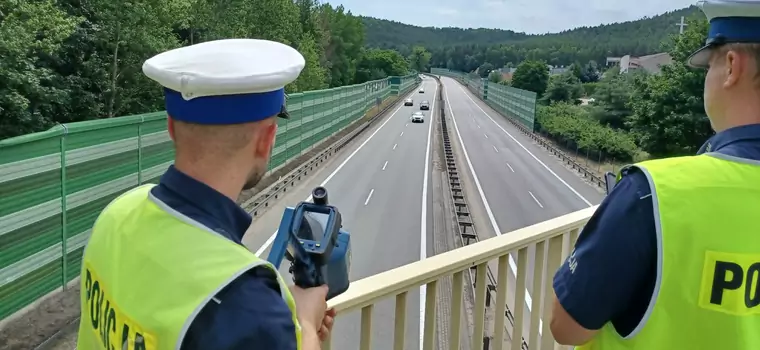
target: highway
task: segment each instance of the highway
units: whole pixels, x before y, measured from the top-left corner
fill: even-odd
[[[556,159],[474,95],[465,87],[453,79],[442,77],[446,110],[449,116],[453,118],[454,142],[459,144],[459,153],[465,157],[458,160],[467,173],[470,181],[465,183],[466,194],[476,220],[475,224],[480,238],[486,238],[531,225],[597,204],[604,198],[599,189],[586,183],[582,179],[559,163]],[[532,297],[534,246],[529,251],[527,275],[527,286]],[[509,265],[515,271],[516,255],[514,253]],[[512,274],[509,284],[511,290],[516,285]],[[529,321],[529,310],[526,306],[525,320]],[[496,274],[496,264],[492,263],[492,271]],[[507,304],[514,310],[513,300]]]
[[[428,254],[428,226],[430,215],[427,207],[431,197],[428,193],[431,158],[432,114],[437,86],[435,80],[426,77],[423,81],[424,94],[414,90],[410,95],[414,100],[414,107],[405,107],[400,103],[389,111],[390,115],[377,122],[375,126],[367,130],[349,147],[333,158],[315,174],[292,190],[275,206],[256,219],[244,239],[245,245],[262,257],[266,257],[273,233],[277,228],[284,205],[293,206],[307,198],[312,188],[323,184],[328,190],[330,204],[337,206],[341,212],[344,228],[352,234],[352,263],[350,277],[353,281],[425,258]],[[373,349],[387,349],[392,348],[394,304],[392,299],[375,305],[373,323]],[[338,318],[332,337],[333,349],[354,349],[359,345],[360,315],[358,311]],[[406,349],[420,348],[420,293],[410,293],[407,303]],[[424,123],[410,123],[411,112],[418,111],[422,99],[431,102],[431,112],[425,111],[426,119]],[[280,269],[287,277],[287,265]]]

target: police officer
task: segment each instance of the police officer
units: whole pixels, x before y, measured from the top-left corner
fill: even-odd
[[[707,45],[689,57],[689,66],[708,69],[704,89],[705,108],[715,133],[695,156],[670,158],[639,163],[624,170],[614,190],[606,197],[583,230],[571,255],[555,275],[553,285],[555,294],[551,330],[556,340],[564,345],[582,345],[579,349],[760,349],[760,233],[756,219],[760,214],[760,3],[753,1],[711,1],[700,4],[710,23]]]
[[[332,327],[334,311],[326,311],[327,286],[303,290],[294,286],[289,288],[273,267],[247,250],[240,241],[253,219],[234,202],[242,190],[252,188],[266,172],[277,129],[277,116],[286,118],[284,86],[297,78],[305,64],[304,58],[293,48],[276,42],[247,39],[231,39],[207,42],[164,52],[146,61],[142,68],[146,75],[164,86],[169,133],[176,147],[175,163],[163,175],[158,185],[143,185],[125,193],[110,203],[97,219],[83,257],[80,323],[78,349],[127,349],[162,350],[185,349],[317,349]],[[145,148],[144,159],[150,159],[150,148]]]

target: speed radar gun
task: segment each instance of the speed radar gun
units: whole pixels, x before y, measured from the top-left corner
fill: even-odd
[[[321,186],[315,188],[312,192],[313,202],[300,202],[295,208],[287,207],[283,214],[278,231],[267,260],[279,269],[284,257],[290,261],[290,272],[296,285],[302,288],[316,287],[326,284],[329,289],[327,297],[328,300],[346,291],[349,287],[350,255],[350,234],[342,229],[341,215],[337,208],[328,204],[327,190]]]
[[[606,194],[609,195],[616,184],[617,182],[617,176],[613,173],[608,171],[604,174],[606,189]]]

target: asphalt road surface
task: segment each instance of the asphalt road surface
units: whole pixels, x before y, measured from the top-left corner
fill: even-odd
[[[475,184],[475,190],[467,193],[470,203],[480,207],[480,225],[476,224],[481,239],[512,231],[598,204],[604,195],[597,189],[588,184],[561,164],[552,156],[470,92],[467,88],[451,78],[442,77],[447,113],[453,117],[455,138],[464,148],[465,159],[461,160]],[[526,284],[532,298],[533,268],[535,247],[530,247],[529,252]],[[512,296],[515,284],[516,254],[513,254],[510,264],[513,272],[509,283]],[[529,323],[529,309],[526,304],[525,319]],[[514,302],[509,302],[510,309],[514,310]],[[496,275],[495,262],[491,268]]]
[[[428,253],[428,222],[430,217],[427,207],[429,200],[428,188],[430,168],[432,114],[437,85],[434,79],[424,78],[422,86],[424,93],[415,90],[409,94],[414,100],[414,106],[403,106],[401,102],[390,110],[391,115],[387,116],[353,142],[353,146],[334,158],[318,172],[292,190],[274,207],[256,219],[244,240],[245,245],[265,259],[269,252],[270,238],[277,229],[281,213],[285,205],[294,206],[308,197],[312,188],[321,184],[327,188],[330,203],[340,209],[344,228],[352,234],[352,261],[350,277],[353,281],[425,258]],[[394,301],[390,299],[375,305],[373,323],[373,349],[392,349]],[[358,349],[360,326],[360,311],[338,316],[332,339],[333,349]],[[412,291],[407,302],[406,349],[420,348],[420,293]],[[424,100],[430,101],[431,111],[423,111],[426,117],[424,123],[411,123],[410,115],[419,110],[419,103]],[[287,265],[279,268],[287,277]]]

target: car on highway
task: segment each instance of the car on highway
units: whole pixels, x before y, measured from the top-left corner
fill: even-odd
[[[424,123],[424,114],[421,112],[414,112],[411,117],[412,124],[413,123]]]
[[[424,93],[424,88],[420,88],[419,91],[419,93]]]
[[[413,100],[410,98],[404,100],[404,106],[413,106]]]
[[[429,102],[427,101],[422,101],[420,104],[420,110],[428,110],[430,109]]]

